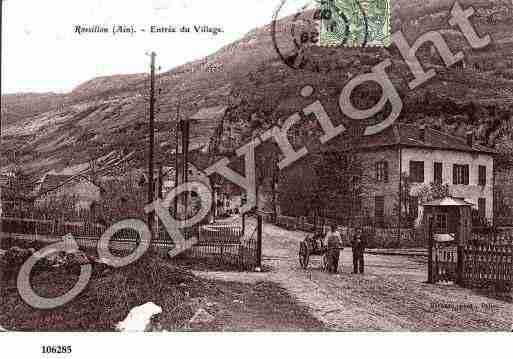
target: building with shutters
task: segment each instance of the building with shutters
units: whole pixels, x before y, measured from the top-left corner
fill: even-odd
[[[474,205],[474,215],[484,218],[489,222],[493,222],[494,194],[494,150],[476,143],[470,133],[464,138],[447,134],[428,127],[422,127],[406,124],[394,124],[378,134],[369,136],[361,136],[351,139],[342,135],[334,139],[326,146],[322,146],[321,152],[336,152],[343,155],[349,153],[355,156],[360,167],[361,194],[351,216],[358,217],[379,227],[396,227],[401,215],[401,224],[419,224],[422,217],[422,192],[430,188],[430,183],[447,184],[450,196],[462,199]],[[312,160],[305,160],[292,170],[290,175],[306,177],[311,174]],[[348,215],[340,210],[324,215],[335,219],[340,222]],[[403,208],[400,215],[398,210],[401,197],[405,196],[403,188],[408,181],[408,198],[402,198]],[[344,208],[341,203],[336,208]],[[280,211],[285,215],[293,215]]]

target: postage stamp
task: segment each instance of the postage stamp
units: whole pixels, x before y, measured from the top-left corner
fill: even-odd
[[[390,0],[322,0],[318,2],[319,4],[319,23],[320,27],[319,46],[348,46],[352,47],[359,46],[389,46],[391,43]]]
[[[274,14],[271,26],[271,34],[274,48],[284,63],[291,68],[319,72],[329,72],[331,67],[326,61],[328,55],[332,50],[345,48],[376,47],[388,47],[391,43],[391,11],[390,0],[304,0],[294,1],[282,0]]]

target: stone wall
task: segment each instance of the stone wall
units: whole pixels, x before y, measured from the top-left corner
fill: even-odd
[[[426,247],[426,242],[424,237],[423,228],[414,229],[402,228],[399,237],[397,228],[386,228],[364,227],[364,232],[367,237],[367,248],[411,248]],[[328,227],[331,224],[338,224],[334,221],[329,219],[319,218],[317,226],[309,222],[306,217],[299,217],[277,216],[275,224],[288,230],[301,231],[312,233],[315,229],[320,230],[323,224]],[[351,238],[354,232],[354,228],[339,226],[339,231],[341,234],[345,246],[350,246]]]
[[[395,209],[398,203],[399,183],[400,176],[399,159],[399,151],[396,149],[385,150],[387,149],[380,149],[377,151],[372,151],[362,152],[358,154],[362,168],[363,174],[362,183],[363,185],[362,206],[366,215],[371,217],[375,217],[375,200],[376,196],[383,196],[385,205],[384,212],[385,218],[393,218],[396,214]],[[381,161],[388,161],[388,182],[376,181],[376,164]]]

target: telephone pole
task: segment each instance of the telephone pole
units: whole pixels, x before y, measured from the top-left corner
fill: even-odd
[[[175,145],[175,179],[174,188],[178,187],[180,171],[179,170],[179,144],[180,142],[179,137],[181,124],[180,123],[180,117],[181,97],[179,97],[176,112],[175,124],[176,122],[175,131],[175,139],[174,137]],[[174,201],[174,215],[177,219],[178,211],[178,198],[179,197],[175,196]]]
[[[149,99],[150,103],[149,118],[149,151],[148,168],[149,172],[148,181],[148,203],[152,203],[154,200],[154,120],[155,122],[154,116],[155,108],[154,110],[155,100],[155,61],[156,53],[151,51],[151,62],[150,85],[150,90]],[[151,239],[154,240],[154,214],[149,212],[148,217],[148,224],[151,235]]]
[[[190,128],[189,124],[189,120],[185,119],[186,120],[181,121],[182,145],[183,169],[182,175],[182,179],[183,183],[187,186],[188,181],[189,177],[188,174],[189,170],[188,165],[189,140],[189,132]],[[189,193],[185,191],[184,196],[184,221],[187,217]]]

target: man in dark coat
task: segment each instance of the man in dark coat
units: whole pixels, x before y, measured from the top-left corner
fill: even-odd
[[[352,239],[353,266],[353,273],[355,274],[360,273],[364,274],[364,259],[365,239],[363,235],[362,229],[358,227],[356,229]]]

